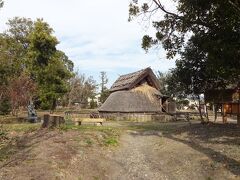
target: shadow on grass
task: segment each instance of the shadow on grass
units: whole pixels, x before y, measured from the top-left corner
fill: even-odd
[[[179,138],[174,137],[171,135],[165,135],[164,137],[168,138],[172,140],[180,142],[187,145],[195,150],[200,152],[204,154],[214,161],[215,162],[225,165],[226,169],[227,169],[235,175],[239,176],[240,174],[240,162],[232,158],[228,157],[225,155],[211,148],[202,146],[200,144],[193,141],[184,140]]]
[[[163,124],[130,124],[130,128],[132,127],[133,130],[138,130],[130,135],[137,136],[145,136],[154,135],[167,138],[184,144],[199,152],[203,153],[215,162],[221,164],[232,173],[238,177],[240,174],[240,162],[235,159],[229,157],[222,153],[215,150],[214,145],[215,144],[227,145],[223,148],[231,146],[235,146],[237,151],[240,147],[240,128],[235,125],[237,124],[215,124],[203,125],[199,123],[195,123],[190,125],[187,123],[167,123]],[[180,136],[184,133],[184,137]],[[209,145],[204,146],[205,143]],[[209,146],[213,145],[212,147]]]
[[[235,124],[214,124],[214,123],[202,125],[203,124],[199,123],[190,124],[186,122],[177,122],[173,123],[130,123],[129,125],[129,129],[136,130],[140,132],[147,131],[160,131],[164,134],[179,135],[185,133],[190,137],[194,138],[202,142],[205,142],[215,144],[219,144],[219,143],[227,145],[239,145],[240,147],[240,128]]]

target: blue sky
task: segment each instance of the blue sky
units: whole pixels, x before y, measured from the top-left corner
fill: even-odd
[[[6,0],[5,4],[2,10],[0,10],[0,31],[5,31],[7,20],[16,16],[31,18],[31,19],[42,18],[55,30],[55,34],[60,42],[58,48],[64,51],[74,63],[76,68],[80,73],[84,73],[88,76],[93,76],[95,80],[99,81],[99,71],[106,71],[109,79],[109,86],[114,82],[119,75],[132,72],[143,68],[150,67],[155,71],[159,70],[165,72],[176,65],[173,60],[167,60],[163,49],[155,49],[146,54],[141,48],[141,39],[144,34],[153,33],[152,29],[147,27],[138,20],[130,23],[127,21],[128,17],[128,10],[129,0],[121,0],[117,1],[111,0],[94,0],[90,1],[82,0],[20,0]]]

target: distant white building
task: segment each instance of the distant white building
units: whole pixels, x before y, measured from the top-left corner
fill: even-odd
[[[99,94],[95,95],[95,96],[92,100],[92,98],[89,97],[88,100],[88,104],[90,107],[90,102],[93,100],[95,103],[96,101],[96,103],[98,107],[101,103],[100,100],[100,96],[102,95]]]

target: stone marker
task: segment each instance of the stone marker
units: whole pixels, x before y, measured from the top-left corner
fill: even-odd
[[[38,118],[37,115],[36,111],[35,111],[33,103],[30,103],[27,108],[28,110],[28,120],[32,123],[36,123]]]

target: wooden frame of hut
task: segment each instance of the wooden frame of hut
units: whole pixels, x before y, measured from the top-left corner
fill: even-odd
[[[240,103],[238,102],[229,102],[227,103],[223,103],[222,105],[222,109],[223,123],[226,123],[227,121],[227,115],[236,115],[237,117],[237,122],[239,126],[240,124]]]
[[[223,123],[227,123],[227,117],[228,115],[233,116],[231,115],[237,116],[237,123],[239,127],[240,125],[240,84],[236,85],[238,86],[230,86],[226,89],[220,90],[214,90],[210,91],[205,94],[205,97],[208,102],[212,102],[216,107],[219,107],[220,105],[222,112],[222,117]],[[217,110],[216,108],[215,111]]]
[[[120,76],[113,84],[110,90],[111,94],[98,110],[100,114],[104,115],[108,114],[117,114],[118,116],[121,114],[157,114],[161,113],[165,111],[170,112],[175,112],[175,107],[171,103],[171,105],[167,102],[168,97],[161,94],[159,90],[160,90],[160,86],[158,81],[151,68],[147,68],[136,72]]]

